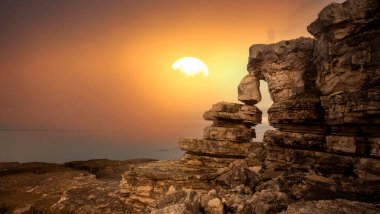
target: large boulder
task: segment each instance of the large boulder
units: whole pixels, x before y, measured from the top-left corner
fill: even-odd
[[[250,73],[249,73],[242,79],[238,87],[238,100],[244,103],[249,105],[253,105],[261,101],[261,94],[259,89],[260,85],[259,79],[254,75]]]

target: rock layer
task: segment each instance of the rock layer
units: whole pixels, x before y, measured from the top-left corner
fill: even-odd
[[[283,169],[283,165],[296,168],[304,168],[317,171],[326,175],[343,176],[348,176],[363,178],[354,167],[363,160],[369,158],[371,163],[377,163],[379,158],[380,108],[379,98],[380,88],[380,68],[379,64],[380,42],[380,20],[379,15],[380,2],[373,0],[349,0],[341,4],[335,2],[322,10],[317,19],[308,28],[309,32],[314,35],[316,39],[300,38],[268,45],[253,45],[250,49],[248,71],[263,80],[267,81],[272,99],[274,103],[268,110],[269,122],[279,131],[266,131],[263,142],[268,145],[266,163],[276,169]]]
[[[250,186],[254,185],[258,182],[255,175],[261,167],[264,160],[263,155],[264,146],[260,143],[250,142],[255,135],[253,127],[261,122],[261,111],[256,107],[252,105],[245,105],[234,103],[220,102],[213,105],[212,108],[204,113],[204,119],[212,121],[212,125],[205,128],[204,131],[203,139],[179,139],[178,146],[186,152],[180,160],[164,161],[160,161],[136,166],[132,171],[124,172],[120,187],[120,191],[126,195],[125,202],[131,204],[139,206],[134,206],[135,212],[141,212],[164,213],[168,212],[191,213],[196,213],[190,211],[200,203],[202,208],[208,213],[224,213],[224,206],[219,198],[211,197],[207,197],[207,193],[213,189],[222,188],[233,188],[239,185],[246,185]],[[174,205],[168,205],[165,207],[160,207],[160,200],[164,200],[172,190],[182,192],[186,190],[196,191],[200,198],[208,198],[207,202],[195,201],[187,204],[181,199]],[[242,169],[237,170],[236,165],[245,165]],[[252,179],[255,180],[252,184]]]

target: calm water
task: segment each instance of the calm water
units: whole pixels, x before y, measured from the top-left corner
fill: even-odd
[[[178,149],[176,143],[177,139],[161,139],[145,137],[132,138],[123,133],[117,132],[106,133],[98,132],[52,131],[0,131],[0,162],[8,162],[12,161],[23,162],[39,161],[44,162],[53,162],[60,163],[77,160],[83,160],[104,158],[108,159],[121,160],[137,158],[170,159],[175,159],[180,157],[184,153]],[[260,125],[256,127],[257,137],[254,141],[261,141],[263,133],[270,127],[267,125]]]

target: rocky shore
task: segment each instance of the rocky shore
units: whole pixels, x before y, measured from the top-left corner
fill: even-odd
[[[218,102],[203,114],[204,119],[212,122],[211,126],[205,127],[202,139],[179,139],[178,145],[185,153],[179,160],[151,160],[113,161],[105,160],[80,161],[63,164],[25,163],[0,163],[0,213],[91,213],[216,214],[238,213],[243,214],[300,213],[310,214],[361,213],[380,213],[380,0],[348,0],[343,3],[332,3],[320,12],[317,19],[306,28],[315,38],[299,38],[271,44],[254,44],[249,49],[247,74],[237,87],[237,98],[241,103]],[[273,104],[268,110],[269,122],[276,130],[265,131],[263,142],[253,142],[256,125],[261,123],[262,113],[255,105],[261,101],[260,80],[266,81]]]

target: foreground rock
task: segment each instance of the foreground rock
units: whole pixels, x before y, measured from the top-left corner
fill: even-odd
[[[0,163],[0,213],[130,213],[130,207],[120,200],[119,185],[119,180],[120,174],[116,175],[114,172],[120,168],[127,169],[133,165],[149,161],[149,160],[112,161],[108,160],[93,160],[89,161],[72,162],[64,165],[58,164],[38,163]],[[68,168],[65,165],[78,166],[78,164],[82,166],[91,166],[95,173],[99,173],[108,179],[97,179],[95,175],[87,171]],[[108,175],[104,170],[112,172]]]
[[[255,135],[254,129],[251,128],[261,122],[261,111],[256,107],[252,105],[245,105],[233,103],[221,102],[214,104],[210,110],[204,113],[204,118],[213,122],[211,126],[205,128],[204,132],[203,139],[179,139],[178,146],[186,152],[180,160],[160,161],[137,166],[130,171],[124,173],[120,186],[120,191],[125,194],[125,202],[129,204],[134,204],[134,211],[143,213],[145,212],[162,213],[168,212],[177,213],[196,213],[199,211],[191,211],[195,206],[190,206],[186,203],[182,202],[164,208],[160,205],[162,198],[167,198],[166,193],[172,189],[178,191],[196,191],[197,197],[203,199],[207,196],[208,192],[214,189],[225,188],[229,189],[241,185],[246,185],[252,188],[258,183],[256,174],[261,167],[263,159],[263,152],[264,146],[260,143],[250,142]],[[219,198],[214,197],[200,204],[199,209],[204,210],[208,213],[224,213],[224,206],[222,202]]]
[[[338,213],[345,214],[376,214],[380,212],[380,207],[374,204],[362,203],[354,201],[342,200],[341,198],[336,200],[325,200],[317,201],[301,202],[295,203],[289,206],[286,211],[280,213],[283,214],[292,214],[296,213],[303,214],[334,214]]]

